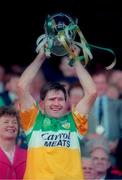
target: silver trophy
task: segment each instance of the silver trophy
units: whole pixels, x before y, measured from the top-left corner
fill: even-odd
[[[83,65],[86,65],[89,61],[89,60],[93,59],[92,53],[91,52],[91,48],[95,48],[104,50],[108,51],[114,55],[115,56],[114,52],[112,50],[105,48],[88,44],[80,29],[78,25],[78,20],[76,19],[71,18],[70,16],[63,13],[59,13],[52,15],[53,16],[48,15],[45,21],[44,25],[44,29],[45,33],[38,37],[36,44],[37,45],[36,52],[38,53],[41,48],[44,47],[45,53],[48,57],[52,54],[56,55],[57,56],[63,56],[68,55],[70,60],[70,65],[73,65],[73,63],[75,60],[79,60],[83,62]],[[79,56],[75,54],[72,50],[73,45],[74,46],[78,46],[80,48],[80,52]],[[115,58],[111,65],[107,66],[106,69],[111,69],[116,63],[116,58]]]

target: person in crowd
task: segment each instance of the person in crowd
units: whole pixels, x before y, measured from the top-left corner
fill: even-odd
[[[69,98],[69,100],[70,108],[75,107],[79,101],[80,100],[84,97],[84,94],[82,86],[81,87],[80,83],[75,83],[71,85],[70,86],[68,90]]]
[[[102,70],[98,72],[97,72],[92,75],[93,80],[96,86],[97,92],[98,95],[92,108],[88,118],[88,132],[82,139],[81,144],[81,148],[82,154],[86,156],[88,153],[88,151],[86,145],[87,141],[89,141],[90,137],[95,134],[101,135],[108,139],[111,150],[111,154],[116,148],[116,147],[119,137],[121,137],[122,135],[122,130],[121,132],[122,124],[122,110],[121,112],[122,102],[119,101],[121,100],[115,99],[113,99],[107,96],[108,88],[109,87],[108,80],[108,72],[104,71],[106,70]],[[114,159],[112,162],[113,163]]]
[[[16,88],[17,82],[19,78],[18,74],[13,74],[8,78],[10,79],[6,82],[5,87],[5,91],[1,93],[0,92],[0,97],[3,99],[4,103],[6,106],[13,105],[17,103],[18,97],[16,92]]]
[[[95,178],[95,173],[92,159],[89,157],[82,157],[82,163],[84,176],[85,180],[94,180]]]
[[[108,87],[106,94],[110,99],[117,100],[119,99],[119,91],[116,85],[113,84],[109,84]]]
[[[101,137],[97,138],[91,139],[91,141],[89,141],[88,146],[91,158],[93,162],[93,166],[95,171],[95,179],[99,180],[110,179],[109,174],[108,176],[108,171],[111,165],[110,158],[110,150],[108,142],[104,139],[104,138]]]
[[[88,124],[87,120],[89,112],[97,96],[96,89],[95,85],[90,75],[79,61],[74,61],[74,67],[76,71],[77,75],[82,86],[84,91],[84,96],[72,110],[70,113],[65,114],[65,110],[67,95],[65,88],[60,83],[56,82],[49,82],[42,88],[41,93],[41,99],[42,103],[41,108],[39,106],[31,95],[30,90],[30,86],[33,80],[46,58],[43,48],[42,48],[39,53],[34,60],[25,70],[21,76],[18,83],[17,90],[19,98],[21,112],[20,113],[22,126],[27,136],[28,144],[27,165],[25,174],[23,179],[43,179],[50,180],[55,179],[62,180],[79,180],[83,179],[82,165],[81,160],[79,143],[78,138],[78,132],[82,135],[86,134]],[[73,51],[77,57],[78,51],[76,47],[72,47]]]
[[[12,107],[2,106],[4,107],[0,107],[0,178],[1,180],[6,179],[6,180],[11,179],[17,179],[22,180],[23,178],[26,166],[26,150],[21,149],[20,147],[16,145],[16,139],[19,132],[19,126],[20,128],[19,121],[19,116],[17,111]]]
[[[106,73],[106,71],[101,71],[99,72],[98,72],[92,76],[97,89],[98,97],[97,97],[93,107],[89,116],[89,134],[96,133],[101,134],[106,137],[109,141],[109,143],[113,146],[112,144],[116,144],[116,142],[122,134],[121,130],[122,126],[122,122],[121,124],[122,118],[122,112],[121,110],[122,102],[117,99],[116,100],[111,98],[107,96],[108,86],[108,77]]]
[[[116,70],[112,70],[110,75],[109,78],[109,83],[113,84],[118,88],[119,92],[119,99],[122,99],[122,70],[120,70],[114,69]]]

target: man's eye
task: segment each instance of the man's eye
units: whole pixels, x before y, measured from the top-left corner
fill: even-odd
[[[49,99],[50,101],[54,101],[54,99]]]
[[[59,101],[64,101],[64,98],[59,98]]]
[[[8,123],[8,121],[4,121],[4,123]]]

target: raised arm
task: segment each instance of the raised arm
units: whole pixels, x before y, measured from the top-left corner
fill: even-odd
[[[97,96],[96,86],[95,85],[90,75],[87,71],[83,66],[80,61],[75,61],[74,66],[76,70],[77,75],[82,86],[84,91],[84,97],[79,102],[76,106],[76,110],[82,115],[87,115],[90,111],[93,104]]]
[[[35,102],[34,98],[31,96],[30,91],[30,84],[31,84],[33,80],[43,63],[46,57],[44,53],[43,49],[42,49],[31,64],[28,66],[22,74],[20,78],[17,86],[17,90],[20,104],[21,108],[21,110],[26,110],[32,106]]]

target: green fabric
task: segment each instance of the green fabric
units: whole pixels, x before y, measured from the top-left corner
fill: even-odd
[[[0,106],[5,106],[5,104],[1,96],[0,98]]]
[[[76,131],[76,129],[74,121],[71,113],[68,114],[62,117],[57,119],[55,118],[50,117],[45,114],[44,115],[39,111],[38,115],[37,116],[36,122],[34,126],[33,130],[39,130],[41,129],[43,131],[52,131],[65,130],[66,128],[71,130],[69,131]],[[70,126],[70,128],[67,127]]]
[[[40,110],[39,111],[36,118],[35,123],[30,132],[26,134],[28,143],[30,139],[33,132],[34,131],[38,131],[40,130],[44,132],[49,131],[58,132],[60,130],[70,130],[70,132],[75,132],[77,131],[73,117],[71,112],[66,115],[65,115],[62,117],[57,119],[55,118],[49,117],[48,115],[44,114],[42,114]],[[39,108],[38,106],[37,104],[37,108]]]

